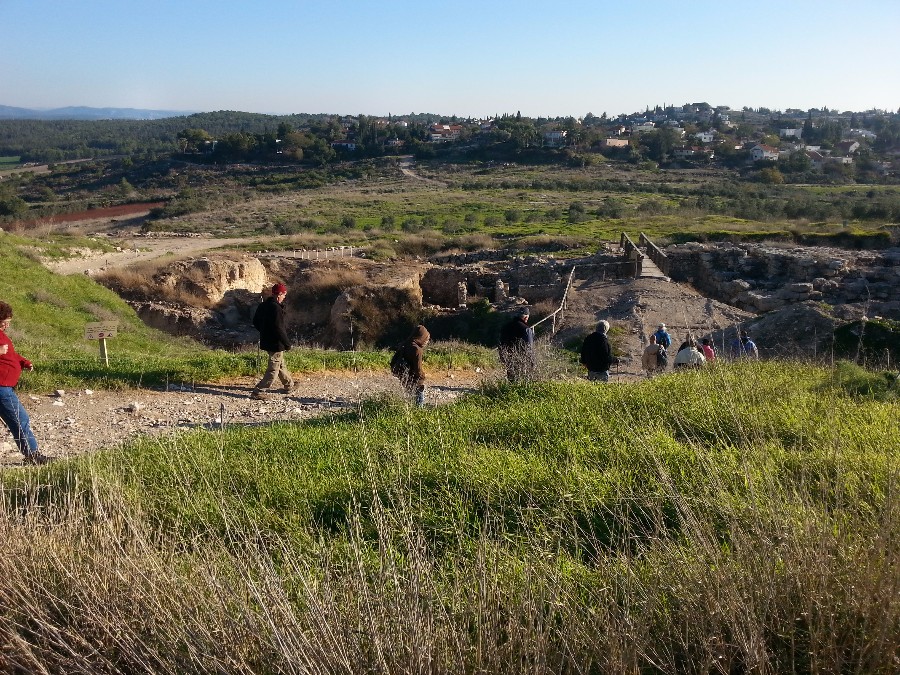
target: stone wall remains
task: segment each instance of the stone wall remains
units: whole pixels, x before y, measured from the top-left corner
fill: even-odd
[[[664,251],[669,258],[670,274],[672,280],[688,282],[705,294],[738,307],[760,313],[811,300],[831,305],[868,304],[871,313],[891,318],[900,318],[900,249],[895,248],[878,251],[857,251],[820,247],[783,247],[752,243],[730,244],[694,243],[668,246]]]

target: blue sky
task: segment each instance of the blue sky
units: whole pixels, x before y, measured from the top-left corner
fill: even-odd
[[[479,117],[518,111],[531,116],[626,114],[652,105],[706,101],[714,105],[852,110],[900,109],[900,1],[896,0],[754,0],[750,2],[611,2],[604,0],[561,2],[430,2],[397,0],[0,0],[0,104],[36,108],[80,105],[200,111],[227,110],[273,113],[405,114],[425,112]]]

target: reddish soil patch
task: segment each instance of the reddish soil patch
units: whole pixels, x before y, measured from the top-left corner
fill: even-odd
[[[24,221],[19,221],[13,224],[20,228],[26,229],[42,223],[68,223],[81,221],[134,215],[148,212],[154,208],[163,206],[166,202],[156,202],[134,203],[117,206],[97,208],[87,210],[54,215],[36,220]]]

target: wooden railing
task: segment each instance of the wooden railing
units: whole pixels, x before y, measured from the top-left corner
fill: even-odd
[[[664,274],[668,276],[670,268],[670,262],[666,254],[643,233],[640,233],[639,240],[641,245],[646,247],[647,255],[660,270]]]
[[[557,331],[557,315],[561,324],[564,317],[564,311],[567,306],[567,298],[573,282],[576,267],[573,265],[569,275],[565,289],[559,306],[556,310],[546,317],[532,324],[532,329],[536,329],[537,326],[547,321],[551,321],[551,336]]]
[[[635,268],[634,271],[634,278],[641,277],[644,255],[625,232],[621,232],[620,247],[623,252],[623,257],[634,261]]]

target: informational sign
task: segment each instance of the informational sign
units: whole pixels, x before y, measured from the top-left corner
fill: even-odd
[[[118,322],[113,321],[111,322],[102,322],[86,323],[85,330],[84,339],[89,340],[103,340],[107,338],[111,338],[117,336]]]

